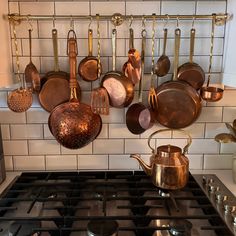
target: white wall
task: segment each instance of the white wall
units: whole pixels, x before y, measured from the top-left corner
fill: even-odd
[[[147,145],[147,139],[150,133],[162,127],[158,124],[141,135],[134,135],[129,132],[125,123],[125,109],[111,109],[110,116],[103,116],[103,128],[101,133],[95,141],[82,149],[76,150],[69,150],[59,145],[54,139],[48,129],[47,122],[49,114],[41,108],[35,94],[33,107],[25,113],[15,114],[7,108],[6,100],[7,90],[2,89],[0,93],[0,121],[3,133],[6,166],[8,170],[66,170],[97,169],[101,170],[108,169],[112,170],[119,169],[135,169],[139,168],[137,161],[129,159],[129,153],[142,153],[145,159],[149,157],[150,151]],[[22,14],[97,14],[111,14],[118,12],[125,14],[167,14],[210,14],[214,12],[224,12],[226,8],[226,1],[110,1],[91,1],[90,5],[87,1],[55,1],[55,9],[53,1],[29,1],[9,2],[9,12],[18,12]],[[189,151],[190,165],[191,169],[227,169],[231,168],[232,153],[236,150],[235,144],[219,144],[214,141],[214,136],[221,132],[227,132],[224,122],[231,122],[236,116],[236,90],[226,88],[223,99],[216,103],[203,103],[202,113],[195,123],[186,129],[190,132],[193,138],[193,143]],[[33,60],[41,74],[53,69],[52,44],[51,35],[52,21],[38,21],[33,23]],[[196,43],[194,60],[199,63],[207,72],[209,60],[211,20],[195,22],[196,30]],[[221,77],[225,26],[216,27],[216,33],[212,72],[212,83],[220,83]],[[110,39],[112,26],[109,21],[103,21],[101,25],[102,49],[102,60],[104,72],[111,69],[111,54]],[[61,70],[68,70],[68,59],[66,55],[66,35],[71,23],[67,21],[56,21],[59,37],[59,58]],[[20,50],[21,73],[29,61],[27,22],[23,22],[17,29]],[[118,70],[127,59],[128,43],[128,22],[118,28]],[[79,61],[87,55],[87,33],[88,21],[75,21],[75,29],[78,39]],[[179,21],[183,37],[181,42],[180,63],[186,62],[188,58],[189,42],[189,32],[192,21]],[[145,69],[146,75],[144,81],[145,95],[143,100],[147,101],[147,93],[150,85],[151,55],[151,22],[147,22],[148,39],[147,46],[147,53]],[[157,146],[170,143],[182,147],[186,141],[184,137],[171,132],[158,136],[154,142]],[[83,92],[83,102],[89,102],[91,88],[98,86],[98,82],[90,83],[82,81],[79,77],[79,82]],[[163,22],[159,21],[156,36],[155,59],[161,54],[163,41],[162,32]],[[169,35],[167,53],[173,62],[173,49],[175,21],[168,23]],[[133,24],[135,35],[135,45],[140,51],[141,43],[140,36],[141,22],[136,20]],[[159,79],[159,84],[172,78],[172,67],[170,73],[166,76]],[[97,52],[96,45],[96,24],[92,23],[95,32],[94,47],[94,56]],[[15,62],[15,54],[13,50],[13,58]]]

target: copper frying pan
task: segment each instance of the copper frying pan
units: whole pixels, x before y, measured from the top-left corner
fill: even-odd
[[[174,67],[174,71],[173,80],[164,83],[157,88],[158,104],[158,108],[156,113],[155,113],[157,121],[164,126],[171,128],[183,128],[188,126],[194,122],[197,118],[200,113],[201,109],[201,100],[195,88],[194,88],[185,81],[177,81],[178,58],[179,56],[180,38],[181,32],[178,27],[175,31],[175,50]]]
[[[194,47],[195,35],[195,30],[193,27],[190,32],[190,53],[189,62],[185,63],[178,68],[178,72],[177,76],[178,80],[182,80],[187,82],[188,83],[197,90],[199,90],[202,86],[204,82],[205,78],[205,74],[203,70],[198,64],[193,62]]]
[[[89,48],[88,56],[83,59],[80,63],[78,67],[78,72],[81,78],[86,81],[94,81],[98,79],[98,72],[97,74],[98,68],[98,62],[97,58],[92,55],[93,41],[93,33],[92,29],[89,29],[88,32],[88,50]],[[102,72],[102,67],[101,69],[101,74]]]
[[[55,66],[54,71],[51,71],[47,73],[43,80],[44,81],[41,90],[39,94],[39,101],[41,105],[45,110],[49,112],[53,110],[56,106],[60,104],[68,101],[70,97],[69,79],[69,75],[67,72],[61,71],[59,70],[58,55],[57,29],[56,31],[55,27],[52,31],[52,35],[54,52],[54,60]],[[79,99],[81,93],[80,88],[81,87],[77,86],[77,92]]]

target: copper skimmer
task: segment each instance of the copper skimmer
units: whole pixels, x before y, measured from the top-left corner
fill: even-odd
[[[154,85],[154,77],[156,77],[156,75],[154,73],[155,68],[154,67],[154,51],[155,35],[155,15],[153,15],[153,19],[152,36],[152,61],[151,78],[151,85],[149,90],[148,101],[149,105],[153,111],[157,110],[158,108],[158,101],[157,96]]]
[[[16,89],[9,93],[8,97],[7,98],[7,102],[9,109],[10,109],[15,112],[24,112],[30,108],[32,104],[33,100],[32,94],[32,90],[26,87],[26,84],[25,79],[20,76],[20,66],[19,57],[18,44],[16,36],[15,22],[13,22],[13,28],[14,40],[16,55],[17,75],[18,81],[19,81],[21,85],[20,88]]]
[[[90,104],[91,106],[92,112],[96,114],[109,115],[109,97],[107,91],[104,87],[100,86],[100,87],[93,89],[91,93],[91,100]],[[99,15],[96,16],[97,20],[97,26],[98,48],[98,53],[97,58],[98,62],[97,69],[98,69],[97,73],[99,74],[97,76],[100,80],[101,74],[101,57],[100,59],[101,52],[100,35],[99,16]]]

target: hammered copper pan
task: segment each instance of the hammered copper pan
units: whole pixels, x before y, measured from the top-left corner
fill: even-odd
[[[175,50],[174,71],[173,80],[164,83],[157,88],[158,104],[158,109],[156,113],[156,118],[159,123],[169,128],[183,128],[188,126],[194,122],[197,118],[200,113],[201,109],[201,100],[196,90],[190,85],[184,81],[176,81],[177,79],[178,60],[179,54],[180,39],[181,31],[177,28],[175,31]]]
[[[182,80],[187,82],[188,83],[197,90],[199,90],[202,86],[205,80],[205,74],[203,70],[198,64],[193,62],[194,47],[195,35],[195,30],[196,29],[192,28],[190,34],[190,53],[189,62],[185,63],[178,68],[178,72],[177,76],[178,80]]]
[[[68,34],[68,42],[70,70],[70,101],[59,105],[54,108],[51,113],[48,120],[49,129],[58,142],[62,145],[67,148],[74,149],[82,148],[94,140],[99,134],[101,130],[102,124],[101,117],[97,114],[93,113],[90,106],[84,103],[80,103],[77,97],[77,93],[76,89],[77,85],[76,76],[76,67],[77,45],[75,32],[71,29]]]
[[[39,94],[39,101],[41,105],[46,111],[50,112],[54,109],[53,108],[62,103],[69,101],[70,97],[69,78],[69,74],[66,72],[62,71],[61,72],[59,68],[58,57],[58,48],[57,35],[57,31],[55,28],[52,30],[52,34],[54,53],[54,62],[55,66],[54,71],[52,71],[48,72],[42,81],[42,86],[41,90]],[[77,92],[79,99],[81,93],[79,85],[77,87]]]

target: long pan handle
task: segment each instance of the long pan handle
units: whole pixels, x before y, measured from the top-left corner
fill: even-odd
[[[92,56],[93,46],[93,31],[94,30],[90,29],[88,31],[88,56]]]
[[[162,30],[164,31],[164,37],[163,50],[163,55],[166,55],[166,51],[167,39],[168,29],[166,28]]]
[[[52,38],[53,44],[54,60],[54,71],[57,72],[59,71],[59,67],[58,54],[58,40],[57,33],[57,29],[53,28],[55,29],[52,29]]]
[[[174,70],[173,81],[177,81],[178,63],[179,65],[179,53],[180,43],[181,31],[178,27],[175,31],[175,48],[174,63]]]
[[[134,33],[133,28],[129,28],[129,49],[133,49],[134,47]]]
[[[112,32],[112,70],[115,71],[116,71],[116,49],[117,37],[117,33],[116,29],[113,29]]]
[[[194,48],[195,42],[195,30],[193,27],[190,32],[190,53],[189,62],[192,63],[193,63]]]

